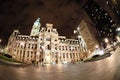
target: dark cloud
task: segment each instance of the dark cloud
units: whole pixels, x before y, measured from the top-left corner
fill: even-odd
[[[33,24],[35,20],[39,17],[41,18],[41,22],[42,26],[45,26],[45,23],[49,22],[54,24],[54,27],[57,28],[60,35],[64,35],[70,38],[70,37],[72,34],[70,33],[73,33],[73,29],[75,29],[81,20],[83,15],[83,13],[82,9],[80,5],[81,0],[48,0],[2,0],[4,1],[0,1],[0,23],[0,36],[1,38],[4,34],[4,39],[8,39],[8,35],[10,35],[12,33],[13,29],[20,29],[21,33],[25,34],[29,34],[31,30]]]

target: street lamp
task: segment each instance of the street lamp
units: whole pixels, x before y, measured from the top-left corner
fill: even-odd
[[[78,33],[77,32],[77,30],[74,30],[74,34]]]
[[[0,39],[0,44],[2,41],[2,39]]]
[[[108,47],[109,43],[108,45],[109,41],[107,38],[104,39],[105,43],[105,48]]]
[[[80,29],[78,25],[77,29],[79,32]]]
[[[108,43],[110,41],[106,38],[104,39],[105,43]]]
[[[99,47],[100,46],[96,45],[95,48],[98,49]]]
[[[2,40],[1,38],[0,40],[0,48],[2,48],[1,44]]]
[[[120,27],[119,28],[118,26],[117,31],[120,31]]]
[[[119,26],[116,30],[117,32],[117,36],[116,37],[119,42],[120,42],[120,28]]]

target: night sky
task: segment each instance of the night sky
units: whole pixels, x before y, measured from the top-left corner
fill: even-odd
[[[75,29],[83,18],[84,17],[83,13],[84,14],[80,5],[81,1],[81,0],[47,0],[1,0],[0,3],[0,38],[2,39],[2,43],[6,43],[10,35],[13,31],[15,29],[19,29],[21,33],[21,34],[25,34],[29,35],[33,24],[35,20],[39,17],[41,18],[41,22],[42,26],[44,26],[46,25],[44,24],[49,22],[54,24],[54,28],[57,28],[60,36],[61,35],[67,36],[67,38],[71,38],[70,37],[73,33],[73,29]]]

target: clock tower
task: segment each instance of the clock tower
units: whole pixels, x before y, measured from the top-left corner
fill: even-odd
[[[41,24],[40,22],[40,18],[38,18],[34,23],[31,31],[30,36],[38,36],[39,34],[39,32]]]

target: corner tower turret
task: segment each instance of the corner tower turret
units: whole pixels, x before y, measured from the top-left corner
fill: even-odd
[[[39,35],[40,25],[41,27],[40,18],[38,18],[34,23],[33,27],[32,28],[30,36],[38,36]]]

